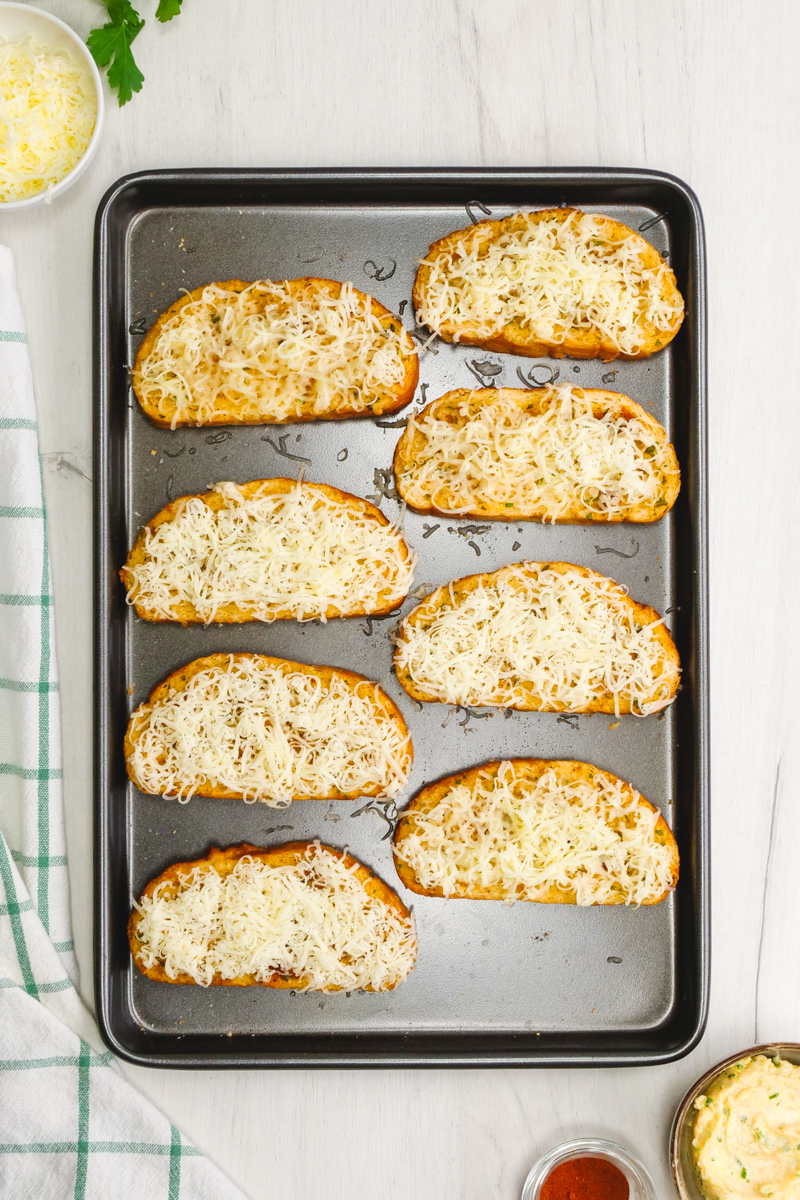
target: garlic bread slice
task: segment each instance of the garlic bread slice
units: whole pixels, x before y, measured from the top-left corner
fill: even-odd
[[[345,990],[388,991],[397,986],[413,968],[416,952],[414,919],[396,893],[374,873],[347,853],[316,842],[296,842],[264,849],[244,843],[226,850],[212,849],[205,858],[174,864],[149,883],[130,916],[128,935],[134,963],[149,978],[163,983],[242,987],[247,986],[331,992]]]
[[[141,531],[120,574],[136,613],[145,620],[192,623],[327,619],[388,613],[402,602],[412,585],[415,557],[399,531],[374,504],[328,485],[277,478],[241,483],[219,482],[211,493],[181,497],[162,509]]]
[[[500,220],[487,220],[454,232],[432,244],[417,271],[413,293],[418,319],[445,340],[523,356],[611,360],[644,358],[664,348],[678,332],[684,316],[684,303],[673,272],[658,252],[641,235],[612,218],[567,208],[515,213]]]
[[[589,763],[563,760],[519,759],[493,762],[445,778],[421,790],[402,813],[393,838],[397,871],[404,885],[418,894],[481,900],[526,901],[580,905],[652,905],[661,902],[677,884],[680,860],[674,836],[659,812],[629,784]]]
[[[203,657],[170,674],[130,716],[123,746],[129,778],[143,792],[187,801],[194,795],[262,802],[273,807],[283,807],[295,800],[355,799],[361,796],[394,798],[402,789],[409,774],[414,753],[403,715],[378,684],[354,672],[328,666],[308,665],[263,655],[218,653]]]
[[[411,416],[395,450],[394,469],[399,493],[417,512],[510,521],[529,520],[558,523],[654,522],[667,513],[678,497],[680,473],[675,452],[663,427],[629,397],[608,391],[562,386],[527,390],[506,388],[451,391]]]
[[[680,680],[679,654],[657,611],[636,602],[615,581],[576,564],[519,562],[489,573],[471,575],[437,588],[404,618],[398,629],[394,661],[397,679],[415,700],[469,706],[498,706],[520,710],[647,715],[659,711],[674,699]]]
[[[373,298],[357,290],[351,283],[309,277],[275,282],[269,280],[213,282],[193,290],[168,308],[150,329],[139,348],[132,377],[133,390],[145,414],[158,425],[174,429],[182,425],[276,424],[389,413],[406,405],[413,396],[418,377],[418,357],[412,340],[399,319]]]

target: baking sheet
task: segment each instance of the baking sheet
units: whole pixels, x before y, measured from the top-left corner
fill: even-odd
[[[97,658],[97,1000],[105,1037],[115,1050],[135,1061],[187,1066],[259,1063],[658,1062],[686,1052],[703,1028],[707,979],[707,750],[705,653],[704,312],[702,233],[696,202],[682,185],[646,173],[218,173],[201,171],[138,175],[112,189],[98,213],[96,320],[98,580]],[[412,702],[392,675],[390,633],[399,619],[184,627],[144,623],[127,607],[115,574],[142,524],[174,497],[204,491],[216,482],[298,474],[374,499],[392,520],[400,513],[390,469],[401,417],[299,425],[162,430],[142,415],[125,376],[146,329],[180,293],[215,279],[318,276],[352,280],[413,326],[411,289],[417,261],[433,240],[469,222],[467,204],[477,198],[497,216],[522,208],[572,202],[638,227],[674,265],[688,305],[685,327],[667,351],[637,363],[530,360],[435,342],[422,353],[415,408],[455,387],[479,386],[475,374],[496,386],[521,386],[518,369],[534,384],[558,381],[625,392],[664,424],[679,453],[684,489],[674,511],[656,525],[594,527],[488,523],[405,514],[402,529],[419,556],[415,588],[526,559],[572,561],[608,574],[667,617],[685,666],[677,704],[651,719],[459,710]],[[536,756],[587,760],[628,780],[660,809],[678,837],[683,873],[676,894],[658,906],[636,909],[451,901],[410,895],[395,876],[386,821],[359,802],[299,802],[284,811],[238,801],[195,798],[186,805],[140,794],[125,778],[121,746],[127,716],[172,669],[216,651],[250,651],[353,669],[379,681],[402,710],[414,741],[415,767],[397,807],[433,778],[495,758]],[[419,946],[416,970],[393,992],[335,994],[166,986],[145,978],[130,963],[124,929],[132,897],[168,865],[242,840],[261,845],[314,837],[349,850],[393,885],[416,912]]]

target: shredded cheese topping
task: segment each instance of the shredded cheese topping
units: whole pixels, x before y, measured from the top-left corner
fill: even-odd
[[[129,730],[132,747],[130,767],[138,787],[145,792],[186,800],[209,789],[226,789],[247,800],[281,808],[297,798],[321,799],[366,795],[397,796],[410,771],[411,743],[400,719],[377,684],[365,679],[354,684],[335,672],[328,683],[316,674],[278,667],[259,656],[230,657],[226,667],[210,667],[196,672],[181,691],[173,691],[168,698],[141,705],[132,715]]]
[[[237,420],[279,422],[349,413],[379,412],[395,401],[406,374],[406,360],[415,353],[412,341],[398,319],[372,310],[373,302],[348,283],[313,282],[294,290],[288,281],[259,280],[239,291],[218,283],[207,284],[199,298],[189,302],[163,324],[147,356],[136,366],[135,387],[140,402],[153,405],[174,429],[179,422],[200,425],[210,422],[218,410],[235,411]]]
[[[51,189],[73,169],[86,151],[95,126],[97,104],[94,81],[87,67],[76,65],[66,49],[48,49],[29,34],[14,44],[0,37],[0,203],[20,200]]]
[[[549,389],[541,399],[512,389],[483,389],[436,402],[429,410],[410,416],[407,429],[409,467],[397,476],[402,495],[415,507],[431,506],[454,515],[484,510],[491,504],[510,517],[531,515],[553,522],[566,518],[620,520],[639,505],[650,505],[658,516],[666,510],[668,481],[679,474],[672,450],[657,422],[623,414],[624,397],[603,396],[604,411],[596,415],[594,403],[581,388],[562,386]]]
[[[141,915],[135,935],[143,942],[139,957],[147,969],[160,963],[171,980],[183,972],[204,987],[215,979],[232,980],[251,975],[263,983],[275,974],[298,982],[298,990],[387,990],[406,977],[413,968],[416,950],[414,920],[381,899],[369,895],[356,875],[358,863],[348,867],[342,859],[316,844],[295,865],[273,866],[249,855],[239,859],[231,873],[223,877],[211,864],[199,864],[179,878],[178,888],[165,880],[135,906]]]
[[[551,888],[575,894],[578,905],[621,903],[638,905],[658,899],[674,885],[671,849],[654,837],[659,814],[642,803],[640,794],[617,778],[590,768],[591,779],[580,778],[558,766],[537,770],[506,760],[483,769],[470,782],[456,782],[438,802],[422,810],[411,808],[405,815],[403,832],[393,848],[397,858],[408,865],[425,890],[441,889],[444,895],[473,895],[489,889],[508,901],[543,899]]]
[[[683,315],[683,301],[677,293],[669,300],[664,286],[673,274],[664,261],[652,269],[644,265],[642,253],[647,246],[642,238],[630,231],[621,240],[610,235],[608,219],[571,210],[534,222],[524,214],[496,229],[470,237],[471,231],[465,229],[463,239],[422,262],[430,268],[418,310],[418,319],[439,333],[446,325],[454,329],[454,341],[468,327],[470,334],[486,340],[499,336],[507,325],[515,325],[543,343],[559,346],[574,332],[592,330],[619,353],[636,355],[645,348],[652,333],[659,348],[659,333],[671,336],[679,328]]]
[[[145,560],[125,570],[129,586],[128,600],[159,620],[181,619],[180,605],[191,604],[199,621],[214,622],[222,605],[234,605],[249,618],[269,622],[280,616],[302,621],[374,611],[399,604],[412,587],[415,559],[396,527],[383,523],[377,514],[352,501],[330,496],[323,488],[300,482],[286,493],[266,494],[261,489],[247,499],[235,483],[219,483],[214,490],[224,498],[224,506],[215,511],[200,497],[187,498],[172,519],[144,532]]]
[[[395,662],[398,679],[428,696],[450,704],[514,706],[522,702],[541,711],[586,711],[599,699],[611,698],[617,716],[623,707],[643,717],[670,704],[680,668],[668,658],[666,648],[654,634],[663,619],[641,626],[625,590],[608,578],[594,574],[586,577],[573,567],[562,574],[545,564],[519,563],[484,578],[468,594],[456,598],[451,585],[438,589],[406,617],[400,626]]]

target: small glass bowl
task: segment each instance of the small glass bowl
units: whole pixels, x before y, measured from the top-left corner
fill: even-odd
[[[562,1163],[582,1157],[600,1158],[612,1163],[622,1171],[628,1181],[630,1190],[630,1200],[657,1200],[652,1180],[641,1162],[627,1150],[612,1142],[600,1139],[581,1138],[563,1143],[547,1152],[535,1163],[526,1180],[522,1194],[522,1200],[539,1200],[543,1183],[554,1167]]]
[[[703,1074],[687,1092],[677,1110],[672,1126],[670,1137],[670,1163],[675,1189],[681,1200],[705,1200],[694,1161],[692,1149],[693,1129],[695,1114],[694,1102],[723,1071],[746,1057],[752,1057],[761,1054],[771,1059],[776,1056],[800,1066],[800,1043],[770,1043],[756,1046],[744,1050],[720,1062]]]

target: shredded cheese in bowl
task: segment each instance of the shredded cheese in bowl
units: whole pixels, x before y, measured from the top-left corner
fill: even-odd
[[[177,885],[164,881],[135,905],[140,917],[134,931],[141,944],[136,957],[146,969],[161,963],[169,979],[185,973],[203,987],[215,982],[253,976],[256,982],[266,982],[276,974],[297,981],[297,990],[389,990],[414,968],[416,937],[412,915],[376,896],[370,896],[355,873],[359,864],[349,865],[343,858],[316,844],[295,864],[273,865],[249,854],[239,859],[230,873],[223,876],[210,864],[199,864],[180,876]]]
[[[545,899],[553,887],[575,896],[577,905],[642,904],[660,899],[676,882],[672,848],[654,836],[658,815],[629,784],[605,772],[577,763],[532,764],[506,761],[495,763],[456,782],[433,804],[414,802],[407,812],[393,851],[397,859],[411,867],[418,882],[427,890],[439,889],[446,897],[457,895],[478,898],[488,890],[507,901]]]
[[[32,197],[46,190],[50,191],[75,167],[86,152],[94,130],[97,113],[97,98],[94,80],[87,66],[78,66],[65,49],[48,49],[30,34],[13,44],[0,37],[0,202],[5,203]]]

